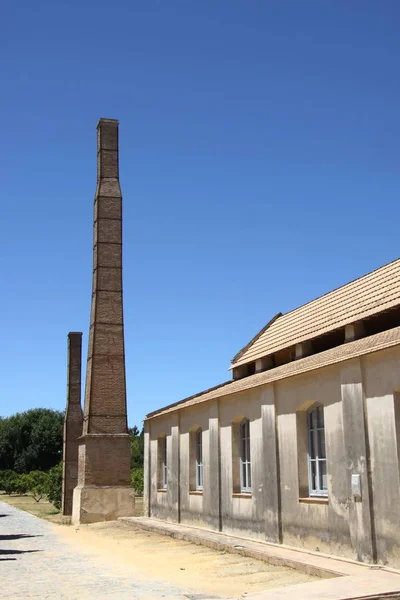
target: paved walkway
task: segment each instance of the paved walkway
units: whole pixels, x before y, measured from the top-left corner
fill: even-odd
[[[273,564],[291,567],[323,578],[313,582],[278,588],[245,596],[250,600],[329,600],[343,600],[393,598],[400,598],[400,572],[387,568],[365,564],[354,561],[285,546],[250,540],[187,526],[177,525],[154,519],[142,517],[120,519],[126,523],[151,531],[210,547],[223,549],[228,552],[234,552]]]
[[[137,598],[144,600],[164,599],[169,600],[207,600],[218,597],[194,593],[164,582],[151,579],[143,581],[134,570],[120,569],[71,545],[64,543],[53,525],[0,501],[0,597],[5,600],[133,600]],[[339,600],[393,595],[400,590],[400,577],[398,573],[384,569],[376,569],[350,561],[343,561],[283,547],[278,547],[202,531],[143,519],[131,519],[138,527],[155,529],[168,535],[215,547],[221,544],[229,551],[248,554],[266,561],[290,564],[305,571],[310,570],[326,577],[334,573],[341,576],[245,596],[257,600]]]
[[[363,576],[345,576],[329,580],[326,579],[311,583],[306,583],[296,586],[292,586],[249,595],[247,596],[248,600],[362,600],[370,598],[376,600],[393,600],[399,597],[399,591],[400,579],[399,575],[383,571],[366,572]]]
[[[200,596],[156,580],[146,581],[127,576],[125,572],[118,573],[115,568],[109,569],[106,564],[81,552],[76,552],[69,546],[60,541],[51,524],[0,501],[0,596],[2,600],[30,600],[34,599],[49,600],[130,600],[138,598],[151,600],[164,598],[168,600],[200,600]]]

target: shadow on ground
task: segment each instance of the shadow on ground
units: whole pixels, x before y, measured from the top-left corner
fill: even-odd
[[[20,539],[37,537],[41,537],[43,536],[39,535],[19,534],[0,534],[0,541],[9,540],[16,540]]]
[[[16,558],[3,558],[3,556],[24,554],[25,553],[35,553],[41,550],[8,550],[0,548],[0,560],[4,561],[5,560],[16,560]],[[0,534],[0,541],[12,541],[21,539],[38,537],[42,537],[41,535],[17,534]]]
[[[28,553],[34,553],[42,551],[40,550],[8,550],[0,549],[0,556],[5,555],[18,555]]]
[[[0,556],[0,562],[3,561],[13,561],[17,559],[15,558],[1,558]]]

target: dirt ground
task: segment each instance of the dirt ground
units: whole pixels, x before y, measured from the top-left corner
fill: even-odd
[[[66,521],[55,507],[44,499],[37,504],[30,495],[18,496],[8,496],[1,494],[0,499],[16,507],[53,523],[54,532],[62,541],[83,552],[115,568],[116,572],[134,574],[139,579],[164,581],[177,586],[193,589],[193,593],[224,597],[236,597],[272,588],[316,580],[307,575],[285,567],[275,567],[259,561],[232,554],[219,551],[143,530],[121,522],[101,523],[77,527],[62,524]],[[143,498],[136,498],[136,517],[143,514]]]
[[[121,522],[108,522],[77,527],[69,526],[53,526],[56,534],[64,541],[89,555],[105,561],[109,567],[113,565],[116,569],[128,571],[139,579],[164,581],[177,586],[193,589],[196,594],[205,594],[208,598],[212,596],[229,597],[236,597],[276,587],[291,585],[317,580],[312,577],[289,568],[272,566],[262,562],[237,555],[222,552],[139,529]]]

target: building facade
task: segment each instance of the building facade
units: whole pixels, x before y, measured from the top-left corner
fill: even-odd
[[[246,538],[252,538],[329,553],[367,562],[375,562],[400,567],[400,323],[400,259],[284,315],[278,314],[232,360],[232,380],[148,415],[145,422],[145,512],[150,517],[223,532]]]

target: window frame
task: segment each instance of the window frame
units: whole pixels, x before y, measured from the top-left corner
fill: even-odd
[[[309,497],[328,497],[327,476],[327,464],[325,438],[325,429],[324,408],[322,404],[316,403],[311,406],[307,412],[307,430],[308,450],[307,454],[308,466]],[[325,473],[326,487],[323,487],[323,477]],[[323,446],[324,452],[320,451]],[[315,480],[315,486],[312,484]]]
[[[240,483],[240,493],[248,494],[252,493],[251,459],[251,452],[250,447],[251,443],[250,428],[250,423],[249,419],[245,418],[239,423],[239,461]]]
[[[195,487],[196,491],[203,491],[204,485],[204,478],[203,455],[203,432],[200,427],[195,433]]]

